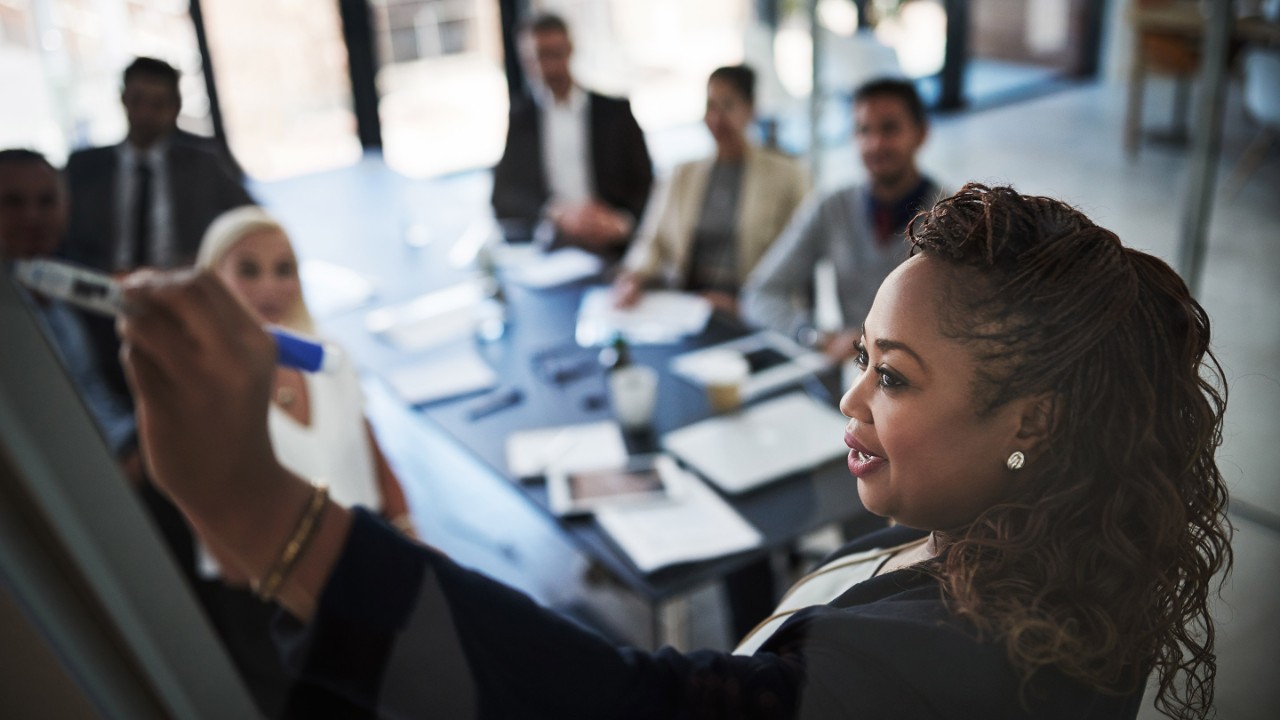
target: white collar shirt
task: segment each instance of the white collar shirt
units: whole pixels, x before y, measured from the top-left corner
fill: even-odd
[[[146,150],[138,150],[126,140],[117,147],[118,159],[116,191],[116,233],[117,243],[114,256],[114,270],[121,271],[133,269],[135,262],[134,240],[136,236],[135,215],[138,187],[137,168],[144,163],[151,168],[150,228],[146,256],[150,265],[157,267],[172,267],[178,261],[174,247],[172,218],[173,214],[169,167],[167,162],[169,142],[167,138],[155,143]]]
[[[575,84],[565,102],[557,102],[548,90],[535,94],[542,113],[541,136],[545,172],[553,202],[582,203],[593,196],[590,168],[590,150],[588,120],[588,95]]]

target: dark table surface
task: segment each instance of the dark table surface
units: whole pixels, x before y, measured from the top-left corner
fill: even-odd
[[[511,478],[506,465],[505,440],[510,433],[521,430],[607,420],[613,417],[606,394],[604,367],[598,361],[599,348],[579,348],[573,337],[577,309],[584,283],[552,289],[533,290],[505,283],[509,325],[501,340],[480,344],[481,352],[496,370],[503,388],[517,388],[524,398],[517,404],[474,420],[470,412],[487,398],[480,396],[436,403],[422,407],[421,412],[521,491],[529,501],[550,515],[546,488],[541,479]],[[731,506],[760,531],[765,541],[760,549],[714,560],[687,563],[648,573],[640,572],[591,517],[557,521],[575,543],[639,595],[658,602],[720,578],[772,550],[788,546],[801,535],[831,523],[852,521],[866,515],[857,498],[855,483],[842,460],[739,495],[724,495]],[[660,374],[653,430],[627,434],[628,449],[635,453],[656,450],[659,435],[712,415],[703,390],[668,372],[668,362],[676,354],[742,335],[749,330],[733,320],[715,316],[703,334],[674,345],[640,345],[631,347],[632,362],[653,367]],[[814,378],[804,386],[825,402],[835,403],[831,378]]]

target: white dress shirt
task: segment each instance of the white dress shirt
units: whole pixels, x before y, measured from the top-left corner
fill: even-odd
[[[590,148],[587,109],[588,99],[587,92],[574,85],[566,101],[558,103],[548,89],[534,94],[542,111],[541,138],[546,175],[553,202],[583,203],[593,196],[590,169]]]
[[[137,149],[126,140],[118,146],[118,156],[116,206],[116,236],[118,240],[115,250],[114,265],[116,270],[131,270],[134,266],[135,211],[137,188],[137,167],[144,162],[152,169],[149,244],[147,251],[150,265],[157,267],[172,267],[176,261],[172,225],[172,201],[167,160],[168,139],[157,142],[145,151]]]

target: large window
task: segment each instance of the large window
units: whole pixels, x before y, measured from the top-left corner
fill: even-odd
[[[175,65],[182,73],[183,110],[178,122],[186,129],[207,134],[210,130],[208,102],[197,43],[185,2],[177,0],[134,0],[130,2],[104,2],[92,0],[0,0],[0,83],[6,100],[0,104],[0,147],[30,147],[46,153],[54,162],[61,162],[73,148],[119,142],[125,136],[126,122],[120,102],[121,72],[137,55],[154,56]]]
[[[494,0],[371,0],[379,68],[377,79],[384,156],[389,166],[406,175],[420,177],[494,165],[502,153],[508,107],[508,94],[504,68],[498,3]]]
[[[920,83],[929,101],[984,104],[1051,87],[1060,78],[1090,74],[1096,64],[1097,30],[1094,21],[1102,0],[973,0],[963,3],[945,3],[940,0],[867,0],[868,15],[878,39],[896,50],[904,72],[911,77],[928,81]],[[948,94],[939,85],[943,77],[949,22],[960,22],[964,30],[962,40],[965,46],[962,56],[953,54],[953,66],[946,69],[963,84],[963,94],[946,101],[939,96]],[[951,18],[948,13],[963,13],[963,17]],[[823,0],[827,2],[846,2],[852,0]]]
[[[346,53],[336,0],[206,0],[202,5],[224,123],[232,151],[249,174],[259,179],[279,178],[345,166],[358,160],[362,152],[356,131]]]
[[[744,61],[744,40],[752,13],[747,0],[541,0],[531,3],[535,9],[556,12],[569,21],[575,45],[574,74],[585,86],[604,92],[629,96],[635,115],[646,132],[651,134],[698,123],[704,113],[707,76],[717,67]],[[653,149],[661,165],[665,155],[688,155],[688,151],[667,149],[660,140]],[[689,139],[709,150],[710,140],[700,133]],[[687,143],[670,135],[680,146]]]

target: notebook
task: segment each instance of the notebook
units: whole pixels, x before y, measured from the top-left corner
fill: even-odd
[[[847,455],[848,449],[841,440],[847,419],[836,410],[800,392],[793,392],[727,415],[710,418],[668,433],[660,440],[664,448],[727,493],[741,493]]]

